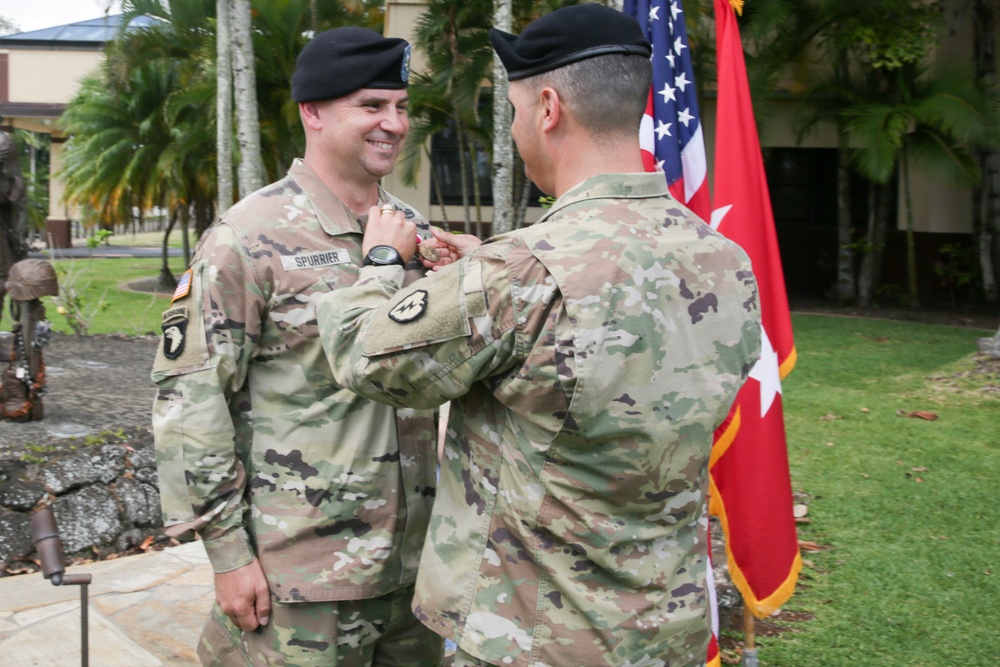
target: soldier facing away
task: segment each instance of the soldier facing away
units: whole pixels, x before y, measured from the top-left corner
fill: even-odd
[[[427,223],[417,212],[379,187],[379,179],[391,172],[407,131],[409,44],[360,28],[341,28],[318,34],[301,52],[291,86],[306,136],[305,156],[293,163],[286,177],[236,203],[205,235],[162,320],[163,335],[152,375],[158,387],[153,416],[166,533],[185,539],[200,535],[214,569],[217,600],[198,645],[205,665],[383,665],[427,667],[441,663],[442,640],[414,619],[410,606],[418,560],[435,491],[434,414],[394,410],[351,392],[334,381],[318,338],[315,305],[321,295],[354,283],[362,261],[361,240],[370,205],[396,209],[426,235]]]
[[[414,612],[428,627],[458,643],[455,665],[507,665],[561,667],[604,665],[690,666],[704,664],[710,633],[707,605],[707,470],[713,435],[759,354],[760,324],[756,286],[747,255],[671,197],[662,173],[643,174],[637,133],[651,81],[650,47],[634,19],[603,6],[590,4],[560,8],[531,24],[519,37],[492,29],[490,38],[508,72],[514,116],[512,133],[531,180],[558,199],[537,224],[478,244],[464,237],[450,243],[448,253],[461,259],[406,287],[398,267],[365,267],[356,285],[319,297],[320,333],[338,381],[368,397],[400,407],[428,408],[452,400],[439,488],[417,580]],[[389,212],[368,223],[363,250],[379,255],[388,247],[405,258],[414,252],[413,225]]]

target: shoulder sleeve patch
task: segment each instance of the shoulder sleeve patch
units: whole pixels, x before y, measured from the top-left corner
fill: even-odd
[[[201,303],[201,286],[193,284],[200,279],[204,263],[185,271],[187,282],[185,296],[193,290],[195,298],[183,305],[175,305],[177,291],[171,302],[171,306],[163,313],[161,320],[161,336],[152,373],[154,381],[158,381],[168,376],[178,375],[205,367],[208,357],[206,335],[204,330]]]
[[[402,289],[386,304],[376,310],[364,337],[364,355],[370,357],[446,341],[471,335],[470,317],[478,317],[485,314],[485,299],[479,262],[462,262],[449,269],[432,274],[411,287]]]
[[[190,292],[193,275],[193,267],[183,273],[172,296],[171,303],[187,297]]]

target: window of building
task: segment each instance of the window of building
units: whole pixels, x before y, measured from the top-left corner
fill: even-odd
[[[812,227],[835,228],[837,224],[837,150],[832,149],[768,148],[765,157],[765,167],[776,227]]]

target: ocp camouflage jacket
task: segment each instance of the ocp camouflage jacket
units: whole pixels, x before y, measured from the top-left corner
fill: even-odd
[[[274,597],[284,601],[312,601],[374,597],[413,582],[435,488],[435,427],[431,413],[393,409],[357,395],[335,383],[318,338],[315,305],[319,296],[354,283],[361,261],[362,222],[299,160],[286,177],[239,202],[207,233],[163,320],[164,335],[152,375],[158,387],[153,414],[164,518],[168,533],[182,538],[200,534],[216,572],[230,571],[259,557]],[[416,217],[412,209],[382,191],[379,195]],[[426,220],[416,218],[426,233]]]

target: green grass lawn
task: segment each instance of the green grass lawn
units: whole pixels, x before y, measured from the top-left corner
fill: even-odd
[[[162,260],[158,258],[95,258],[91,259],[61,259],[52,261],[62,284],[73,276],[78,290],[82,292],[83,312],[87,315],[92,313],[104,294],[106,305],[102,311],[95,313],[88,334],[103,334],[118,333],[134,336],[160,332],[160,316],[169,303],[169,295],[127,291],[124,287],[130,282],[144,278],[152,278],[158,275]],[[44,299],[47,316],[56,332],[73,333],[65,317],[57,312],[57,308],[50,297]],[[169,265],[176,278],[185,269],[184,260],[180,258],[170,258]]]
[[[760,663],[769,667],[892,667],[993,666],[1000,661],[1000,373],[995,365],[990,376],[977,372],[972,358],[977,338],[993,332],[879,320],[803,315],[793,316],[799,360],[782,387],[794,490],[809,494],[809,523],[799,525],[799,538],[825,545],[823,551],[802,554],[807,561],[796,594],[784,609],[812,614],[814,619],[791,624],[792,632],[758,640]],[[937,421],[901,416],[915,411],[935,412]]]

